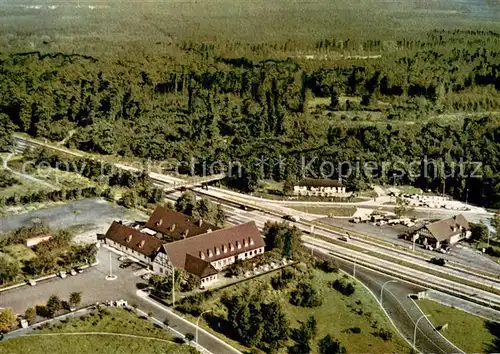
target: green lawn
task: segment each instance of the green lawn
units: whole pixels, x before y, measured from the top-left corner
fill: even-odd
[[[345,216],[343,217],[352,216],[356,211],[356,207],[352,206],[340,207],[326,207],[314,206],[310,207],[302,206],[290,206],[289,208],[303,212],[314,214],[324,215],[331,216]]]
[[[483,353],[491,350],[494,341],[496,337],[487,329],[487,320],[462,311],[458,309],[442,305],[434,301],[425,299],[417,302],[424,313],[431,315],[430,320],[437,329],[448,322],[448,329],[441,332],[444,336],[461,349],[468,353]],[[500,336],[497,340],[500,340]]]
[[[49,353],[58,354],[124,354],[128,353],[141,354],[185,354],[189,353],[189,348],[185,346],[146,339],[142,340],[135,338],[117,337],[101,335],[90,336],[88,335],[76,336],[48,336],[44,337],[32,336],[23,337],[7,341],[0,344],[0,349],[3,354],[17,354],[21,353],[38,354],[45,354]]]
[[[36,254],[28,247],[22,244],[11,244],[13,245],[4,246],[3,251],[13,258],[17,260],[20,264],[20,266],[23,261],[26,261],[36,257]]]
[[[139,318],[134,312],[123,309],[109,309],[99,312],[95,312],[87,317],[70,319],[65,323],[60,323],[38,330],[34,334],[76,333],[85,332],[98,332],[128,334],[144,337],[150,337],[150,339],[131,338],[119,336],[105,335],[76,335],[46,336],[28,336],[6,341],[0,343],[0,352],[7,354],[21,353],[40,354],[52,353],[63,354],[83,354],[110,354],[133,353],[137,354],[164,353],[173,353],[186,354],[191,352],[189,347],[164,341],[172,341],[173,337],[170,333],[157,327],[149,320]]]
[[[318,325],[318,333],[314,341],[313,353],[317,353],[316,342],[327,334],[330,334],[339,340],[347,349],[348,353],[406,353],[410,351],[403,339],[399,337],[388,320],[382,312],[371,294],[363,287],[357,284],[355,293],[349,297],[344,296],[327,284],[343,275],[332,273],[328,274],[314,268],[313,273],[314,277],[313,282],[323,294],[324,302],[319,308],[306,308],[293,306],[289,302],[289,294],[292,288],[276,291],[270,286],[270,278],[276,275],[276,272],[250,280],[214,293],[212,297],[204,302],[202,306],[203,310],[212,310],[214,314],[226,318],[226,308],[221,305],[220,299],[225,295],[233,296],[243,294],[245,288],[260,292],[262,297],[271,300],[276,300],[280,302],[288,316],[292,327],[299,328],[299,321],[305,321],[309,316],[315,315]],[[392,340],[385,341],[371,334],[377,329],[385,328],[393,332]],[[219,334],[222,338],[241,350],[246,349],[237,343],[226,338]],[[352,333],[349,329],[357,326],[361,330],[359,334]],[[205,321],[202,326],[207,327]],[[194,321],[195,317],[189,316]]]

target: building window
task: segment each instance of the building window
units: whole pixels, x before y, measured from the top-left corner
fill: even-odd
[[[163,268],[160,267],[160,273],[163,273],[164,272]]]

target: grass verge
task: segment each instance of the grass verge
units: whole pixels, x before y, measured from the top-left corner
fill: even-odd
[[[21,353],[40,354],[50,353],[67,354],[77,353],[82,354],[114,354],[129,353],[142,354],[159,353],[185,354],[194,352],[189,347],[164,341],[172,341],[173,337],[166,331],[155,326],[150,320],[138,317],[134,312],[124,309],[104,309],[79,318],[75,318],[38,329],[35,334],[75,333],[75,335],[47,336],[25,336],[0,343],[0,352],[7,354]],[[107,335],[105,334],[128,334],[147,338],[135,338]],[[76,335],[83,332],[101,332],[104,334],[94,335]]]
[[[325,207],[315,206],[311,207],[303,206],[286,206],[289,208],[303,212],[321,215],[332,216],[339,216],[348,217],[353,215],[356,211],[356,207],[352,206],[340,207]]]
[[[430,319],[433,324],[444,336],[461,349],[467,353],[474,353],[495,352],[500,351],[500,324],[495,324],[484,319],[454,308],[443,305],[431,300],[425,299],[417,302],[424,313],[431,315]],[[440,329],[444,324],[448,324],[448,329],[444,330]],[[495,327],[497,332],[495,336]]]
[[[224,297],[243,296],[248,296],[248,292],[253,294],[258,293],[264,298],[270,301],[278,301],[283,308],[292,328],[298,328],[301,322],[305,322],[310,315],[315,316],[317,323],[317,334],[313,342],[312,353],[318,353],[316,344],[318,340],[328,334],[338,339],[347,349],[351,353],[405,353],[410,351],[403,339],[394,332],[392,326],[381,310],[377,303],[366,289],[354,283],[356,289],[354,294],[350,296],[344,296],[330,286],[330,282],[343,277],[341,273],[325,273],[317,269],[310,269],[305,278],[312,277],[310,281],[322,295],[323,301],[321,306],[313,308],[294,306],[289,302],[290,292],[295,288],[295,283],[281,290],[274,290],[270,284],[272,278],[280,273],[267,274],[257,278],[214,292],[210,298],[204,300],[200,307],[201,311],[211,310],[212,314],[223,319],[227,319],[227,310],[225,306],[221,306],[221,301]],[[389,330],[393,334],[391,339],[386,341],[373,334],[381,329]],[[217,332],[218,336],[241,350],[249,349]],[[210,329],[204,315],[202,322],[203,327]],[[192,321],[197,321],[194,316],[186,315]],[[293,341],[289,339],[287,346],[293,345]]]

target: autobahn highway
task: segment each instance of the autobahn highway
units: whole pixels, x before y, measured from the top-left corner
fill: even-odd
[[[413,284],[400,280],[396,283],[387,284],[387,292],[388,296],[384,297],[383,305],[399,330],[407,340],[413,340],[413,327],[420,310],[407,296],[411,293],[423,289],[427,286],[447,290],[488,304],[500,305],[500,296],[487,291],[445,279],[441,277],[406,267],[386,260],[378,259],[374,256],[369,256],[358,251],[323,241],[304,237],[305,246],[313,247],[317,252],[336,259],[340,268],[348,272],[352,272],[352,258],[358,259],[359,267],[357,278],[376,294],[381,288],[383,283],[393,277],[376,271],[374,267],[382,268],[386,271],[390,271],[398,278],[404,274],[413,278]],[[242,197],[236,200],[232,197],[225,195],[223,190],[211,187],[211,194],[199,188],[192,188],[197,194],[202,193],[210,198],[215,199],[222,204],[227,214],[227,222],[234,224],[240,224],[245,222],[254,221],[261,230],[267,220],[282,221],[279,212],[271,212],[266,204],[246,200]],[[426,353],[455,353],[460,351],[448,342],[427,322],[421,320],[417,334],[417,349]],[[172,191],[172,185],[179,187],[181,181],[177,178],[163,175],[155,176],[150,176],[155,183],[164,183],[167,191]],[[366,250],[390,253],[390,250],[374,245],[370,245],[358,239],[348,243]],[[324,228],[315,226],[314,233],[335,240],[343,234]],[[469,275],[465,274],[461,276],[476,282],[492,281],[491,285],[497,287],[494,279],[490,280],[482,278],[478,275]],[[291,223],[306,233],[311,233],[311,225],[303,222]],[[410,261],[430,269],[430,264],[415,258]],[[181,195],[179,191],[169,194],[168,198],[174,200]],[[36,144],[63,151],[63,149],[40,143]],[[134,167],[116,164],[118,168],[130,169]],[[248,206],[248,210],[239,209],[240,204]],[[426,286],[414,285],[418,280]],[[370,263],[370,269],[361,266]]]
[[[425,290],[425,288],[405,281],[399,281],[395,283],[389,283],[384,288],[383,306],[399,332],[411,345],[416,321],[422,314],[420,310],[408,296]],[[462,352],[442,337],[429,322],[420,321],[417,329],[416,348],[423,353],[457,353]],[[222,203],[227,216],[227,222],[231,224],[239,224],[254,221],[260,230],[264,229],[264,224],[268,221],[283,221],[279,218],[267,215],[257,210],[241,210],[235,202],[230,205]],[[356,278],[366,286],[377,298],[384,283],[395,278],[357,264]],[[309,249],[313,248],[316,255],[334,259],[338,267],[349,274],[353,274],[353,263],[342,258],[334,256],[330,250],[305,243],[305,246]],[[182,193],[176,192],[169,195],[169,200],[176,200]]]
[[[472,301],[488,306],[492,305],[500,308],[500,295],[498,295],[500,280],[486,277],[479,274],[468,274],[449,267],[443,267],[431,264],[425,260],[417,257],[404,259],[407,264],[403,264],[401,255],[387,247],[378,246],[360,239],[354,239],[340,247],[338,239],[345,234],[315,225],[314,234],[319,235],[337,242],[336,252],[351,256],[366,258],[361,251],[369,251],[379,258],[378,267],[394,270],[412,278],[415,282],[419,281],[427,286],[466,298]],[[237,223],[255,221],[258,226],[268,220],[277,221],[283,221],[279,213],[271,212],[266,209],[258,210],[259,206],[254,203],[249,203],[250,208],[255,207],[249,213],[233,208],[233,211],[228,214],[229,220]],[[213,187],[208,191],[196,187],[195,192],[208,197],[215,197],[216,200],[225,204],[225,192]],[[311,225],[303,222],[289,222],[296,226],[306,234],[311,232]],[[244,200],[227,198],[233,204],[238,203],[246,205]],[[392,255],[392,261],[387,260],[387,255]],[[177,191],[174,195],[180,195]]]

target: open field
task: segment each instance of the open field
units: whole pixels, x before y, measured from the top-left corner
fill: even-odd
[[[215,39],[240,40],[259,42],[290,39],[305,42],[321,38],[349,37],[370,38],[387,38],[393,36],[408,35],[438,27],[447,28],[488,28],[498,26],[499,10],[497,2],[486,0],[421,1],[417,0],[374,1],[313,0],[299,1],[277,0],[253,0],[181,1],[175,0],[138,2],[130,0],[70,0],[63,3],[46,0],[3,0],[0,20],[3,24],[4,50],[15,50],[21,48],[48,51],[65,51],[71,48],[89,53],[95,49],[116,42],[128,41],[140,50],[149,49],[157,51],[167,51],[172,42],[187,39],[196,39],[210,41]],[[146,37],[156,44],[151,48],[139,41]]]
[[[225,307],[220,305],[223,297],[228,297],[242,295],[246,290],[259,291],[266,299],[279,301],[283,308],[293,328],[298,328],[301,322],[305,322],[310,315],[316,316],[318,332],[313,347],[313,353],[317,353],[316,341],[328,334],[330,334],[339,340],[347,349],[351,353],[366,353],[370,352],[385,353],[394,352],[403,353],[410,352],[402,338],[398,336],[372,296],[363,287],[357,286],[354,294],[348,297],[342,295],[336,290],[329,286],[329,282],[343,276],[339,273],[327,273],[314,269],[312,271],[314,284],[323,296],[323,303],[320,307],[310,308],[294,306],[288,302],[290,289],[274,290],[270,284],[270,279],[280,273],[276,272],[218,291],[201,305],[202,310],[212,310],[215,315],[225,318],[227,316]],[[376,323],[377,328],[390,330],[393,334],[392,340],[384,341],[372,334],[376,329],[371,326]],[[237,348],[244,349],[240,344],[224,337],[228,341]],[[361,333],[353,333],[350,329],[359,327]],[[205,328],[208,322],[202,321]],[[197,319],[189,315],[193,321]]]
[[[500,324],[494,324],[484,319],[451,307],[445,306],[431,300],[419,300],[418,304],[424,313],[431,315],[430,319],[434,326],[438,329],[445,324],[448,323],[448,329],[441,333],[461,349],[468,353],[496,352],[500,350]],[[495,338],[497,342],[496,347],[494,343]],[[496,335],[493,334],[495,330],[496,327]]]
[[[157,327],[149,320],[138,318],[136,314],[123,309],[110,309],[100,313],[96,312],[84,317],[71,319],[65,323],[56,324],[50,327],[39,330],[33,335],[10,340],[0,343],[0,351],[7,354],[22,353],[32,353],[37,354],[49,353],[55,350],[59,353],[109,354],[130,353],[148,354],[153,353],[171,353],[181,354],[190,353],[189,347],[167,342],[173,339],[170,333]],[[61,333],[81,333],[83,332],[102,332],[98,335],[69,335],[53,336],[52,334]],[[120,334],[131,335],[149,338],[133,338],[105,334]],[[37,336],[40,334],[51,334],[50,336]]]
[[[3,354],[16,354],[20,353],[43,354],[54,352],[56,349],[58,354],[72,354],[77,352],[79,354],[121,354],[125,353],[144,354],[184,354],[189,353],[188,348],[177,344],[173,344],[153,340],[101,335],[79,335],[77,336],[30,336],[13,339],[0,344],[0,348]]]

